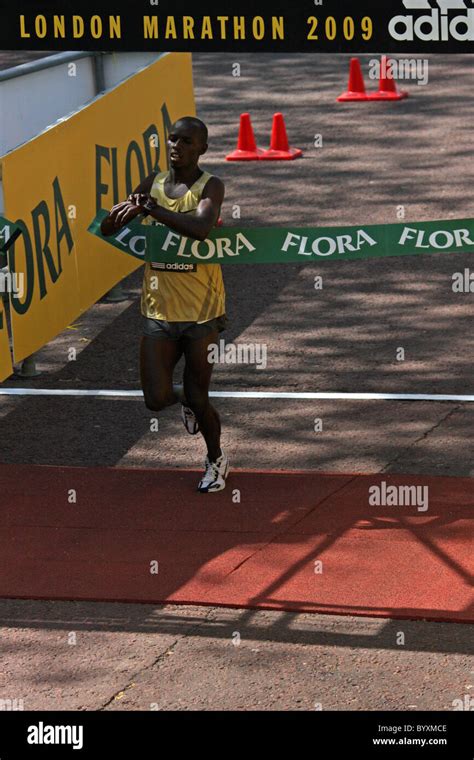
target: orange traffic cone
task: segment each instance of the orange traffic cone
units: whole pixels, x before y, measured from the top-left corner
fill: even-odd
[[[283,114],[277,112],[273,117],[272,131],[271,136],[270,148],[264,151],[259,160],[292,160],[302,155],[302,150],[289,147],[288,139]]]
[[[396,83],[392,76],[388,76],[387,65],[388,67],[388,58],[385,54],[381,60],[381,67],[380,74],[379,89],[377,93],[372,94],[369,96],[370,100],[399,100],[408,97],[408,93],[404,91],[398,91]]]
[[[360,62],[358,58],[352,58],[350,62],[350,66],[348,90],[337,98],[337,101],[341,102],[356,101],[366,101],[370,98],[366,92],[361,67]]]
[[[252,127],[249,113],[243,113],[240,117],[240,124],[237,149],[226,156],[226,160],[231,161],[247,161],[258,160],[263,153],[263,150],[257,148]]]

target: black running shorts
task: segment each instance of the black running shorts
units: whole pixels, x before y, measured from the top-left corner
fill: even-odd
[[[227,321],[226,314],[202,323],[192,322],[170,322],[148,318],[142,315],[143,323],[143,334],[148,337],[163,339],[178,340],[183,337],[193,340],[203,337],[209,333],[217,330],[219,333],[226,329]]]

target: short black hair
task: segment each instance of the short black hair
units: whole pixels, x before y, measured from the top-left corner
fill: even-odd
[[[196,117],[189,116],[185,116],[178,119],[173,126],[183,122],[199,131],[200,133],[203,144],[207,144],[208,140],[208,129],[205,123],[201,120]]]

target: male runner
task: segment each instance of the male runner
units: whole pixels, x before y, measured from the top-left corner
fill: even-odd
[[[146,406],[154,412],[181,401],[183,423],[190,434],[201,432],[207,445],[205,472],[198,486],[199,492],[212,492],[224,489],[229,466],[227,457],[220,447],[221,425],[219,415],[209,401],[208,393],[213,365],[208,360],[208,346],[217,342],[219,332],[225,329],[225,293],[220,264],[195,264],[193,271],[165,271],[156,264],[146,261],[141,302],[143,329],[140,354],[141,381]],[[189,238],[205,240],[218,219],[225,190],[222,180],[200,169],[198,162],[207,149],[208,129],[202,121],[193,117],[182,117],[172,126],[168,137],[169,171],[152,174],[139,184],[127,200],[114,206],[101,225],[102,234],[111,235],[139,214],[145,215],[144,224],[162,224]],[[183,352],[185,357],[183,388],[172,384],[173,370]]]

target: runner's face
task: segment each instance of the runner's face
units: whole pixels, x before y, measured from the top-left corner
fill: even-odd
[[[170,165],[175,168],[188,168],[197,165],[199,158],[205,151],[205,146],[202,141],[201,132],[197,129],[189,126],[181,125],[174,125],[171,130],[168,137],[168,148]]]

